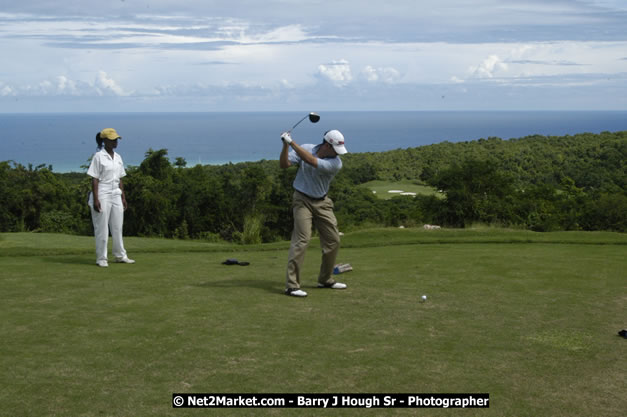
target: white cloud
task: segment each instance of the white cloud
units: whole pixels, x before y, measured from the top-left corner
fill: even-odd
[[[3,84],[0,84],[0,96],[6,97],[9,96],[14,96],[15,94],[15,92],[11,86]]]
[[[111,94],[119,96],[127,96],[132,93],[126,91],[116,83],[116,81],[109,77],[105,71],[99,71],[95,81],[95,87],[99,94],[104,95],[109,95]]]
[[[26,84],[13,86],[0,82],[0,96],[22,96],[35,97],[74,96],[79,97],[102,96],[128,96],[134,93],[125,91],[116,81],[111,78],[103,71],[99,71],[96,75],[93,82],[86,82],[78,80],[73,80],[64,75],[60,75],[31,84]]]
[[[627,4],[625,4],[623,0],[588,0],[594,5],[596,5],[600,7],[605,8],[612,10],[621,10],[626,11],[627,9]]]
[[[361,77],[369,82],[382,82],[388,84],[396,83],[400,80],[401,76],[400,72],[394,68],[390,67],[379,68],[375,68],[369,65],[368,65],[361,71]]]
[[[262,34],[258,39],[253,41],[268,42],[298,42],[303,41],[308,39],[309,37],[304,29],[299,25],[289,25],[287,26],[279,27],[267,33]]]
[[[480,65],[476,66],[471,66],[468,71],[473,76],[479,78],[492,78],[499,72],[508,70],[508,65],[501,60],[497,55],[491,55],[483,61]]]
[[[165,17],[152,15],[132,16],[104,22],[92,17],[81,19],[76,17],[64,16],[43,19],[35,15],[12,15],[0,13],[0,39],[5,32],[15,39],[39,39],[53,47],[86,49],[93,48],[167,48],[171,49],[194,48],[202,49],[213,43],[217,49],[227,43],[247,45],[265,43],[293,43],[335,38],[332,36],[312,35],[308,29],[301,24],[271,25],[263,24],[231,18],[223,18],[196,16]]]
[[[76,82],[66,77],[66,76],[61,75],[56,77],[57,84],[56,88],[58,93],[61,94],[78,95],[79,93]]]
[[[322,79],[326,79],[339,86],[344,86],[351,82],[353,78],[350,65],[347,60],[342,59],[338,61],[333,61],[327,64],[322,64],[318,66],[318,74]]]
[[[362,77],[367,81],[371,82],[375,82],[378,81],[379,77],[378,72],[372,67],[368,65],[362,70]]]

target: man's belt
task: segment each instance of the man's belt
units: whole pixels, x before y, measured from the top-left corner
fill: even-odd
[[[325,199],[326,197],[326,193],[324,196],[320,197],[313,197],[306,194],[298,190],[296,190],[298,193],[312,200],[319,201],[321,201]]]

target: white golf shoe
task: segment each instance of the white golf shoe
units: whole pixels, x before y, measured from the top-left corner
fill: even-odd
[[[285,294],[289,296],[302,297],[306,297],[307,295],[308,294],[304,291],[300,289],[287,288],[285,291]]]
[[[124,263],[131,264],[135,263],[135,260],[130,259],[127,257],[123,257],[125,258],[116,258],[116,263]]]
[[[100,260],[95,263],[100,267],[108,267],[108,262],[105,260]]]
[[[347,285],[343,283],[337,282],[336,282],[332,284],[322,284],[320,283],[318,284],[318,288],[322,288],[341,289],[346,289],[347,287]]]

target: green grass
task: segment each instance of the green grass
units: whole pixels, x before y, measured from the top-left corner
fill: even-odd
[[[376,193],[377,198],[386,200],[401,195],[398,193],[389,193],[390,190],[400,191],[414,193],[418,195],[434,195],[440,197],[444,196],[433,188],[428,186],[417,184],[410,181],[392,182],[376,180],[360,185],[365,187]]]
[[[615,334],[626,326],[627,280],[627,235],[612,233],[538,233],[487,229],[467,230],[378,229],[345,235],[338,261],[350,263],[355,270],[339,277],[350,285],[346,291],[313,289],[319,262],[318,242],[312,240],[305,264],[303,285],[310,295],[303,300],[282,295],[288,243],[248,246],[154,239],[128,238],[124,241],[135,265],[111,264],[107,270],[94,266],[93,238],[48,234],[0,234],[0,377],[0,416],[105,416],[272,415],[307,416],[332,415],[622,416],[627,406],[624,390],[627,380],[623,367],[627,342]],[[320,392],[327,393],[414,392],[490,392],[490,408],[481,410],[355,409],[265,409],[175,410],[171,406],[172,392]],[[251,262],[249,267],[220,265],[228,256]],[[429,295],[426,303],[419,302],[422,294]]]

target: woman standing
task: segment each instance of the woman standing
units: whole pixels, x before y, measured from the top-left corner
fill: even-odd
[[[94,229],[97,259],[96,264],[101,267],[108,267],[107,247],[109,230],[112,236],[113,244],[112,251],[117,263],[134,263],[135,261],[128,258],[123,242],[122,233],[124,212],[127,208],[122,179],[126,174],[121,156],[115,152],[120,137],[113,128],[105,128],[95,136],[99,151],[94,154],[87,173],[92,179],[92,189],[88,203],[90,207]]]

